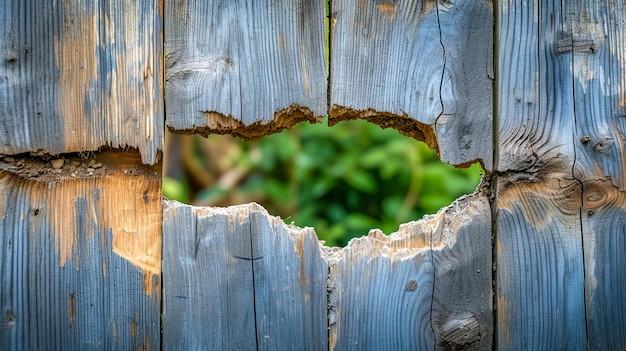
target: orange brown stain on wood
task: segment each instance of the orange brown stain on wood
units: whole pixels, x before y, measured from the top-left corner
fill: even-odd
[[[58,110],[63,123],[64,151],[94,150],[107,144],[112,147],[139,146],[147,144],[154,140],[155,118],[159,113],[160,106],[155,88],[162,85],[160,77],[155,77],[155,67],[160,65],[154,44],[157,34],[153,25],[140,26],[139,16],[152,17],[157,13],[142,14],[134,1],[125,1],[126,14],[111,18],[108,11],[88,13],[76,13],[71,3],[63,5],[69,18],[60,32],[54,39],[54,56],[59,79]],[[161,0],[153,10],[162,13],[163,0]],[[109,68],[105,73],[100,62],[108,62]]]
[[[295,242],[296,250],[299,258],[302,258],[304,250],[305,242],[304,242],[306,238],[305,237],[304,235],[300,235]]]
[[[382,128],[393,128],[402,134],[417,140],[425,142],[429,147],[439,154],[439,149],[438,140],[434,125],[426,124],[411,118],[407,115],[398,115],[387,112],[383,112],[369,109],[361,111],[338,105],[333,105],[329,114],[329,126],[333,126],[342,121],[357,119],[362,119],[380,126]]]
[[[9,189],[20,188],[25,189],[28,202],[37,214],[29,216],[33,232],[45,227],[54,234],[54,249],[59,258],[58,264],[63,267],[68,260],[75,259],[78,266],[76,249],[79,231],[84,231],[85,240],[102,240],[107,237],[104,233],[111,233],[112,243],[100,243],[101,247],[111,246],[113,252],[141,270],[144,276],[144,294],[159,293],[153,287],[155,281],[154,276],[160,277],[161,267],[162,218],[161,199],[161,179],[158,173],[152,175],[146,174],[134,175],[114,173],[98,178],[69,178],[56,181],[38,181],[15,176],[7,172],[0,172],[0,189]],[[81,216],[77,213],[79,201],[84,205],[84,211]],[[79,223],[75,220],[80,217],[84,218],[84,223]],[[106,264],[101,267],[106,274]],[[160,279],[155,280],[159,285]]]
[[[280,32],[279,35],[279,47],[282,48],[284,47],[284,36],[282,32]]]
[[[144,348],[142,349],[146,350],[150,350],[150,340],[149,333],[145,333]]]
[[[582,208],[586,211],[596,212],[598,209],[607,208],[613,208],[617,207],[626,211],[626,193],[622,191],[612,184],[610,180],[604,179],[599,180],[589,181],[583,183],[583,191]]]
[[[517,182],[505,188],[499,192],[498,199],[498,210],[507,210],[512,213],[517,212],[516,208],[520,208],[527,224],[537,229],[542,229],[549,225],[554,221],[578,219],[581,203],[581,188],[578,182],[572,179],[568,180],[566,174],[554,174],[544,178],[545,180],[537,182]]]
[[[69,297],[69,315],[70,321],[72,324],[75,320],[75,298],[74,294],[70,294]]]
[[[133,337],[136,335],[137,329],[137,324],[139,320],[139,310],[137,309],[136,308],[134,317],[131,321],[130,327],[131,337]]]
[[[388,15],[391,21],[393,21],[396,13],[397,6],[393,4],[389,3],[383,3],[376,5],[377,9],[383,14],[384,14]]]
[[[504,342],[509,343],[510,339],[510,332],[508,322],[511,318],[510,311],[508,304],[504,296],[500,295],[498,298],[498,306],[499,316],[497,322],[500,336]]]
[[[300,233],[302,234],[298,236],[296,240],[297,253],[299,258],[300,258],[299,263],[299,275],[298,280],[301,285],[308,285],[310,281],[308,275],[306,267],[305,262],[302,258],[305,251],[305,241],[307,240],[307,236],[304,231]]]
[[[205,126],[201,127],[196,127],[192,129],[178,130],[168,127],[171,132],[181,134],[199,134],[207,137],[212,134],[226,134],[239,137],[249,141],[257,141],[265,136],[276,133],[289,128],[298,123],[306,121],[313,123],[318,123],[323,120],[323,116],[316,116],[309,108],[296,105],[292,105],[288,107],[275,112],[273,119],[266,124],[261,121],[246,125],[240,121],[231,116],[227,116],[217,112],[211,111],[205,111]]]

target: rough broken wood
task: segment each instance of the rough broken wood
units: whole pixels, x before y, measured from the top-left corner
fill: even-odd
[[[18,157],[11,163],[0,160],[0,350],[39,349],[139,349],[160,348],[161,199],[161,182],[158,167],[142,166],[139,153],[111,153],[95,156],[105,174],[90,174],[86,170],[89,160],[81,160],[79,156],[69,158],[63,168],[55,169],[45,160],[33,160],[31,156]],[[79,163],[72,177],[69,169],[75,161]]]
[[[452,2],[416,1],[405,0],[385,2],[346,0],[338,0],[331,3],[331,41],[330,96],[331,102],[330,121],[331,125],[342,120],[362,118],[385,127],[392,127],[407,135],[426,142],[440,154],[442,161],[457,165],[467,165],[480,160],[486,170],[492,170],[492,83],[493,75],[492,44],[493,32],[491,2],[466,0]]]
[[[219,134],[230,134],[254,140],[289,127],[301,121],[320,121],[327,109],[326,76],[324,49],[324,2],[319,0],[291,0],[271,1],[267,0],[223,1],[180,0],[166,2],[165,7],[167,15],[165,19],[167,125],[170,130],[182,133]]]
[[[366,237],[352,240],[348,246],[334,252],[331,260],[329,310],[331,350],[370,350],[393,349],[399,350],[466,349],[490,350],[492,345],[493,321],[491,286],[491,219],[487,194],[484,188],[475,194],[462,198],[433,216],[427,216],[422,220],[401,225],[399,231],[388,236],[375,229]],[[465,337],[453,337],[457,333],[464,333]],[[468,319],[476,321],[471,323],[463,322]]]
[[[71,2],[29,1],[14,0],[5,2],[0,8],[0,154],[15,154],[42,150],[51,154],[97,150],[102,147],[123,148],[128,146],[140,149],[143,163],[154,164],[158,161],[158,151],[162,149],[163,128],[162,47],[162,2],[142,0],[135,2],[116,0],[104,3],[92,0],[84,1],[79,6]]]
[[[164,284],[163,345],[165,349],[195,349],[207,347],[223,350],[270,349],[311,350],[327,350],[326,285],[328,265],[321,255],[321,246],[311,228],[302,229],[284,224],[280,218],[271,216],[259,205],[253,204],[224,208],[203,208],[165,201],[163,231],[164,244],[163,277]]]

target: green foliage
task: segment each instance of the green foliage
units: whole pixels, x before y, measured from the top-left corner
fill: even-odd
[[[383,130],[377,126],[363,121],[341,122],[330,129],[326,124],[301,124],[288,131],[266,137],[255,143],[238,141],[239,149],[223,156],[234,169],[238,170],[241,180],[231,188],[212,186],[201,190],[195,197],[195,203],[215,203],[216,199],[225,198],[236,199],[242,202],[257,201],[275,215],[280,215],[287,222],[294,221],[296,225],[314,227],[319,237],[330,245],[345,245],[350,238],[367,234],[370,228],[379,228],[387,233],[395,231],[400,223],[421,218],[425,214],[434,213],[461,195],[472,192],[478,184],[482,170],[477,163],[466,169],[458,169],[440,162],[436,154],[425,145],[389,129]],[[194,197],[182,190],[186,184],[173,185],[167,178],[164,182],[164,192],[168,197],[177,198]],[[220,136],[211,136],[208,142],[218,142]],[[208,160],[215,162],[227,162],[223,160]]]

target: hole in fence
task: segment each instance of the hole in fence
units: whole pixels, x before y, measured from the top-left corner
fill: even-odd
[[[460,196],[474,191],[484,170],[477,163],[466,169],[457,169],[440,161],[437,155],[424,144],[390,129],[382,129],[376,125],[362,120],[347,121],[328,128],[327,119],[321,124],[301,123],[289,130],[265,137],[257,142],[248,142],[230,136],[213,135],[208,138],[170,134],[166,135],[163,188],[164,195],[170,199],[199,206],[226,206],[251,202],[258,202],[273,215],[281,216],[286,223],[314,227],[319,238],[331,246],[335,245],[344,246],[351,238],[367,234],[370,229],[379,228],[386,233],[396,231],[401,223],[419,219],[425,214],[431,214],[448,205]]]

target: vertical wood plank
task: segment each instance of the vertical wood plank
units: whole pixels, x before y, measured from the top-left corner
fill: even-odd
[[[165,34],[166,56],[167,124],[169,129],[187,133],[196,132],[206,136],[211,133],[228,134],[254,139],[279,131],[301,121],[320,121],[327,108],[324,45],[325,2],[321,0],[288,0],[274,1],[264,0],[226,1],[183,0],[166,2]]]
[[[587,317],[588,345],[594,349],[617,350],[626,348],[626,320],[624,312],[626,311],[626,256],[626,197],[624,192],[614,187],[609,180],[586,181],[583,188],[583,211],[582,215],[585,250],[585,298]]]
[[[55,350],[80,349],[160,349],[161,189],[160,173],[156,167],[142,167],[139,154],[98,154],[97,162],[103,165],[96,174],[90,175],[83,164],[72,172],[79,174],[73,178],[66,166],[58,173],[47,163],[34,160],[19,160],[13,163],[0,162],[0,290],[0,350],[38,349]]]
[[[256,350],[257,343],[254,316],[254,294],[249,209],[244,205],[229,209],[198,208],[165,201],[164,206],[163,238],[164,242],[163,271],[163,349],[182,350],[200,349],[206,347],[223,350],[233,349],[244,350]]]
[[[484,189],[475,194],[461,199],[437,214],[418,221],[402,225],[397,233],[386,236],[375,229],[366,237],[353,240],[348,246],[338,252],[331,266],[330,284],[330,347],[336,350],[393,350],[472,349],[491,350],[493,331],[491,281],[491,219],[488,200]]]
[[[301,229],[294,226],[286,226],[279,217],[270,217],[260,206],[253,204],[251,208],[253,255],[253,261],[258,350],[328,350],[326,279],[328,275],[328,265],[321,255],[321,246],[312,228]]]
[[[573,52],[573,79],[576,125],[575,143],[576,153],[575,175],[583,184],[581,217],[583,224],[583,235],[585,274],[585,299],[587,318],[588,345],[596,349],[618,350],[626,348],[626,296],[624,292],[626,277],[626,242],[624,238],[625,183],[626,157],[624,138],[626,134],[626,52],[626,3],[622,1],[573,1],[569,12],[570,30],[560,42],[562,49]]]
[[[155,164],[162,146],[163,130],[162,45],[162,1],[142,1],[84,1],[79,4],[62,1],[29,1],[11,0],[0,4],[0,154],[15,154],[43,150],[52,154],[97,150],[102,147],[123,148],[130,146],[139,149],[144,163]]]
[[[497,348],[503,350],[534,349],[585,349],[587,338],[585,321],[583,251],[580,212],[581,186],[573,176],[575,114],[572,83],[572,53],[559,49],[560,41],[568,30],[567,14],[571,11],[567,3],[555,1],[529,1],[505,0],[498,3],[498,116],[499,122],[497,172],[497,284]]]
[[[278,349],[327,350],[326,281],[328,266],[321,256],[319,243],[312,230],[285,226],[279,218],[269,216],[260,206],[253,204],[224,208],[200,208],[167,201],[164,205],[164,265],[163,269],[164,289],[163,346],[169,349],[184,349],[203,348],[209,345],[216,349]]]
[[[459,165],[467,165],[479,160],[487,170],[492,170],[492,120],[491,105],[493,70],[493,32],[491,3],[484,1],[461,1],[449,2],[396,0],[392,1],[332,0],[331,19],[331,106],[330,124],[349,119],[362,118],[385,127],[392,127],[407,135],[426,142],[439,153],[444,162]]]

